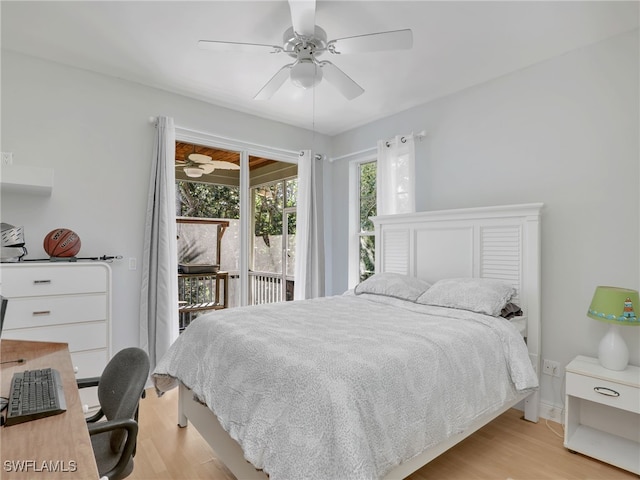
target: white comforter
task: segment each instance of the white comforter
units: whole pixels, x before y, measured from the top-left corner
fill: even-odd
[[[157,366],[152,377],[159,392],[175,387],[178,378],[215,412],[223,427],[242,447],[247,460],[270,475],[270,480],[331,479],[378,479],[405,460],[456,433],[461,432],[479,415],[497,409],[520,392],[536,388],[538,383],[521,336],[508,321],[466,311],[427,306],[375,295],[341,296],[218,311],[197,319],[184,331]]]

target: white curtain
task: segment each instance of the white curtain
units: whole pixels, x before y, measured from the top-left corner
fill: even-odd
[[[175,131],[173,119],[168,117],[158,117],[150,177],[144,239],[144,246],[142,262],[142,279],[140,309],[140,345],[149,355],[152,370],[178,335],[177,243],[175,214],[176,208],[175,185]]]
[[[317,160],[310,150],[304,150],[301,154],[298,164],[298,181],[295,270],[294,300],[299,300],[324,296],[324,258],[322,192],[323,183],[322,160]]]
[[[377,214],[382,215],[415,212],[415,143],[413,135],[408,136],[397,136],[392,140],[378,140],[377,169]]]

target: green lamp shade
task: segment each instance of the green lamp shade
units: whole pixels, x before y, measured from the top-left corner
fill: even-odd
[[[598,286],[595,292],[587,314],[591,318],[605,322],[626,325],[640,325],[640,300],[638,291],[629,289],[607,286]]]

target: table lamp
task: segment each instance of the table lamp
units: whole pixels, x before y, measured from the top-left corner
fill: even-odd
[[[620,371],[625,369],[628,363],[629,355],[629,350],[620,332],[620,326],[640,326],[640,320],[634,309],[640,308],[639,291],[629,289],[607,286],[597,286],[587,314],[590,318],[609,323],[609,329],[599,344],[598,356],[600,364],[607,369]]]

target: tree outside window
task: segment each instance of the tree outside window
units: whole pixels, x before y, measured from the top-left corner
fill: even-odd
[[[375,272],[375,245],[374,226],[369,217],[375,216],[377,211],[376,206],[376,162],[361,163],[358,167],[359,203],[360,228],[359,235],[359,280],[363,281]]]
[[[296,232],[297,178],[294,177],[256,186],[252,188],[254,207],[254,227],[253,262],[252,269],[259,272],[278,273],[293,276],[293,271],[295,259],[295,236]]]
[[[177,181],[178,216],[204,218],[213,218],[236,219],[240,219],[240,202],[239,195],[239,187],[193,182],[181,181]]]
[[[232,272],[237,272],[239,264],[239,243],[240,193],[239,187],[223,185],[177,180],[176,185],[176,217],[183,217],[209,219],[223,219],[229,221],[229,226],[222,237],[220,270]],[[205,228],[201,225],[190,229],[183,225],[178,227],[178,252],[179,262],[186,263],[211,263],[212,246],[217,244],[217,234],[211,234],[218,229]],[[193,230],[191,236],[187,230]]]

